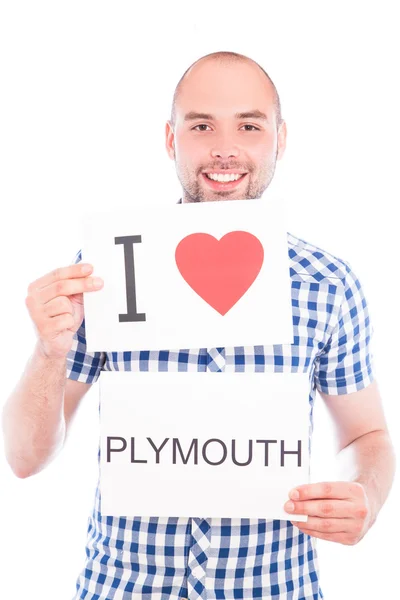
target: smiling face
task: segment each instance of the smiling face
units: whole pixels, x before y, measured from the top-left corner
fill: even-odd
[[[205,59],[192,67],[182,82],[175,106],[175,123],[168,122],[166,126],[166,145],[169,156],[174,160],[178,177],[183,189],[183,202],[195,202],[260,198],[273,178],[276,162],[283,156],[286,142],[286,123],[278,125],[276,119],[273,87],[263,71],[253,61],[227,62]]]

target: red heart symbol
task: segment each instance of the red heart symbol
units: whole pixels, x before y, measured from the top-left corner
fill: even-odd
[[[175,258],[177,266],[183,278],[193,290],[211,306],[222,315],[226,314],[238,301],[250,287],[259,273],[264,259],[264,251],[261,242],[252,234],[242,231],[234,231],[223,236],[219,241],[211,235],[203,233],[197,233],[189,235],[181,240],[176,249]]]

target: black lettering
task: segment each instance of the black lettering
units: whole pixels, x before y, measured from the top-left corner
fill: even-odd
[[[203,459],[209,464],[214,466],[222,464],[226,459],[227,455],[227,448],[225,444],[222,440],[216,438],[212,438],[212,439],[206,441],[204,445],[203,444],[202,453]],[[216,442],[220,443],[223,448],[223,458],[219,461],[214,463],[208,460],[205,453],[207,446],[212,442]]]
[[[184,457],[182,449],[179,442],[178,438],[173,438],[173,464],[176,464],[176,451],[178,448],[183,464],[187,464],[191,453],[194,446],[194,464],[198,465],[198,439],[193,439],[186,457]]]
[[[279,466],[283,467],[284,465],[284,455],[287,454],[293,454],[298,456],[298,467],[301,467],[301,440],[298,440],[298,450],[296,451],[285,451],[284,448],[284,444],[285,444],[284,440],[281,440],[281,465]]]
[[[253,451],[253,441],[249,439],[249,456],[247,461],[243,463],[238,462],[236,459],[236,440],[232,440],[232,460],[235,465],[241,466],[245,466],[249,465],[252,461]]]
[[[133,437],[131,437],[131,463],[147,463],[148,461],[144,459],[135,459],[135,438]]]
[[[119,314],[119,322],[130,322],[145,321],[146,317],[145,313],[137,313],[136,292],[136,287],[134,263],[134,256],[133,245],[136,243],[141,243],[141,235],[137,235],[133,236],[127,236],[115,237],[115,245],[123,244],[124,248],[125,273],[126,285],[127,309],[127,314]]]
[[[115,437],[111,436],[107,436],[107,463],[111,462],[110,458],[112,452],[122,452],[126,449],[127,445],[127,441],[124,438],[116,436]],[[114,440],[118,440],[123,442],[123,447],[121,448],[111,448],[111,441]]]
[[[277,443],[277,440],[256,440],[256,443],[264,443],[265,445],[265,466],[268,467],[269,465],[269,444],[272,443]]]
[[[156,447],[151,439],[152,438],[147,437],[147,439],[155,451],[156,453],[156,464],[159,464],[160,460],[160,459],[159,455],[162,449],[165,445],[168,442],[169,438],[165,438],[163,442],[159,448]]]

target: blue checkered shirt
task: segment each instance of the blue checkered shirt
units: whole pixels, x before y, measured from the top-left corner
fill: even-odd
[[[144,600],[197,599],[261,599],[316,600],[323,597],[320,586],[316,539],[301,532],[287,520],[243,519],[192,517],[114,517],[101,514],[100,475],[93,509],[88,520],[85,564],[77,580],[75,600],[126,600],[133,597]],[[282,372],[308,372],[310,380],[309,401],[310,427],[310,444],[313,425],[312,412],[317,389],[331,395],[348,394],[362,389],[373,381],[369,342],[373,332],[364,295],[358,279],[347,262],[289,233],[287,237],[290,269],[294,343],[282,345],[168,350],[160,351],[86,352],[85,320],[74,337],[73,346],[67,357],[67,378],[88,383],[96,382],[102,371],[153,371]],[[81,252],[77,252],[75,262],[81,261]],[[193,493],[189,488],[181,493]]]

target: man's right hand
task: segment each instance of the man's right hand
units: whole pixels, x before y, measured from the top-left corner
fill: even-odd
[[[81,263],[57,269],[34,281],[28,287],[28,294],[25,303],[36,330],[39,348],[48,359],[65,358],[72,346],[73,336],[81,325],[84,317],[83,292],[89,292],[101,289],[103,285],[103,280],[89,276],[93,269],[92,265]],[[100,286],[95,284],[96,279],[100,280]],[[88,271],[83,270],[88,266]]]

